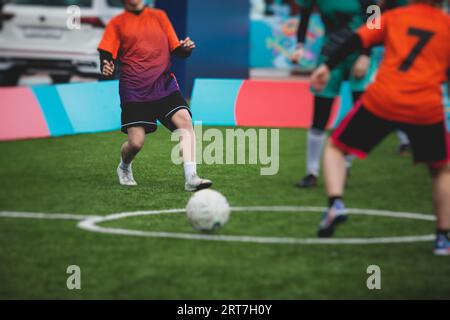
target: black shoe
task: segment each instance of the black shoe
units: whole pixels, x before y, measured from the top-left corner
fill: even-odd
[[[336,200],[331,208],[328,208],[323,215],[319,227],[317,234],[318,238],[329,238],[333,236],[335,229],[338,225],[343,223],[347,221],[347,211],[344,204],[342,200]]]
[[[312,174],[308,174],[308,175],[298,182],[296,184],[297,187],[300,188],[304,189],[307,188],[312,188],[317,186],[317,182],[318,178],[314,175]]]
[[[401,144],[398,149],[398,154],[401,156],[406,156],[410,155],[411,149],[411,145],[409,144]]]

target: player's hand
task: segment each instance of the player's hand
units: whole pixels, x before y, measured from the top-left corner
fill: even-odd
[[[310,82],[312,87],[319,92],[323,90],[327,84],[330,78],[330,71],[328,67],[324,64],[322,64],[314,71],[310,78]]]
[[[114,73],[115,67],[113,62],[111,61],[103,60],[104,65],[103,67],[102,74],[105,76],[112,76]]]
[[[183,48],[184,49],[190,51],[191,51],[196,48],[195,42],[193,41],[188,37],[184,40],[181,40],[180,43]]]
[[[300,62],[304,55],[304,49],[301,45],[300,47],[296,47],[298,48],[290,55],[290,61],[293,63],[298,64]]]
[[[366,55],[360,55],[356,62],[354,63],[353,68],[353,74],[356,79],[361,79],[365,77],[368,72],[370,64],[370,57]]]

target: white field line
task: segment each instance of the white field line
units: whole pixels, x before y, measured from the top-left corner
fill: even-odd
[[[79,220],[78,227],[88,231],[108,234],[147,237],[166,238],[190,240],[199,240],[254,243],[265,244],[370,244],[406,243],[430,241],[434,239],[434,234],[415,236],[393,237],[359,238],[335,238],[329,239],[307,238],[273,237],[251,236],[218,235],[208,234],[183,233],[167,232],[157,232],[103,227],[96,225],[103,222],[124,219],[130,217],[149,215],[167,214],[176,213],[184,213],[185,209],[174,209],[128,212],[106,215],[108,216],[97,216],[54,213],[56,214],[44,213],[0,211],[0,217],[11,218],[45,219],[54,220]],[[356,208],[347,210],[351,215],[364,215],[428,221],[435,221],[435,216],[420,213],[402,212],[397,212],[385,210],[359,209]],[[253,207],[233,207],[231,211],[238,212],[318,212],[322,212],[326,209],[322,207],[292,206],[255,206]]]
[[[78,223],[78,227],[85,230],[106,234],[123,235],[145,237],[168,238],[176,239],[239,242],[267,244],[371,244],[404,243],[430,241],[434,239],[434,234],[419,236],[389,237],[365,238],[335,238],[329,239],[303,238],[270,237],[248,236],[218,235],[186,233],[143,231],[118,228],[100,227],[99,223],[139,216],[178,213],[182,213],[186,209],[169,209],[167,210],[159,210],[117,213],[103,217],[98,217],[84,220]],[[434,221],[435,217],[430,215],[418,213],[385,211],[358,209],[349,209],[350,213],[356,215],[367,215],[398,218],[430,221]],[[258,211],[263,212],[323,212],[326,208],[316,207],[275,206],[271,207],[256,206],[254,207],[233,207],[231,211],[252,212]]]
[[[4,211],[0,211],[0,217],[9,218],[20,218],[33,219],[66,220],[82,220],[95,218],[99,216],[79,215],[74,214],[46,213],[23,212]]]

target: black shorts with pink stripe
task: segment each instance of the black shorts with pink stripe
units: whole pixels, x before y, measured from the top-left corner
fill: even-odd
[[[421,162],[429,164],[433,168],[439,168],[450,163],[450,133],[448,132],[444,121],[435,124],[427,125],[419,125],[387,120],[379,117],[360,105],[355,107],[344,119],[333,133],[331,138],[334,144],[345,153],[352,154],[360,158],[365,158],[387,135],[396,130],[402,130],[407,134],[410,140],[413,152],[414,162]]]

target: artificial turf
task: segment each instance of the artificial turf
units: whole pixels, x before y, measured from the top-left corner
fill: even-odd
[[[450,264],[447,258],[432,256],[432,241],[405,244],[335,245],[263,244],[153,238],[94,233],[79,229],[76,221],[0,218],[0,299],[36,299],[337,299],[442,298],[450,298]],[[115,171],[119,157],[118,150],[125,136],[117,132],[0,143],[0,210],[89,215],[105,215],[118,212],[184,207],[190,195],[183,191],[183,167],[171,164],[170,153],[175,143],[170,141],[168,132],[161,129],[147,139],[145,148],[133,165],[134,175],[140,186],[127,189],[118,185]],[[315,190],[298,190],[293,185],[304,173],[305,159],[305,130],[281,129],[280,134],[280,170],[276,176],[261,176],[259,165],[199,165],[199,173],[214,181],[214,188],[225,195],[232,206],[324,206],[326,202],[322,182]],[[396,155],[396,137],[390,136],[366,161],[356,161],[352,169],[345,199],[347,207],[406,211],[432,214],[431,181],[424,166],[412,166],[410,158]],[[247,236],[314,238],[320,213],[250,212],[233,212],[230,221],[218,234]],[[431,234],[435,230],[432,222],[380,217],[352,216],[346,225],[339,230],[336,237],[387,237]],[[184,214],[142,216],[102,223],[101,226],[149,231],[192,232]],[[80,266],[82,273],[82,290],[68,290],[66,286],[66,267],[74,264]],[[379,265],[382,273],[382,290],[367,290],[368,265]]]

